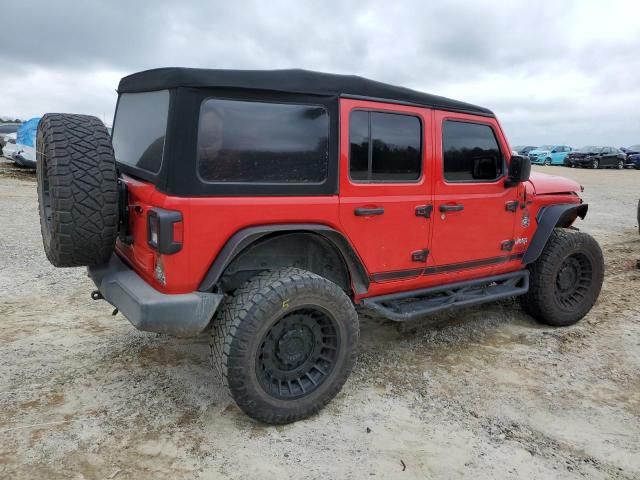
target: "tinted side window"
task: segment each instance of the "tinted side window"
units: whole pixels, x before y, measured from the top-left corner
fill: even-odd
[[[322,183],[328,176],[328,153],[329,119],[327,110],[320,106],[213,99],[208,99],[201,105],[197,149],[199,174],[204,181],[213,182],[259,183],[268,184],[299,183]]]
[[[349,132],[350,138],[350,171],[351,179],[358,181],[365,181],[369,179],[369,143],[370,139],[369,126],[369,112],[363,111],[355,111],[350,114]]]
[[[444,176],[446,180],[462,182],[486,181],[495,180],[503,174],[503,158],[499,148],[497,140],[491,126],[459,121],[445,121],[443,125],[443,142]]]
[[[374,112],[356,111],[351,113],[350,120],[350,173],[351,179],[357,181],[394,182],[415,181],[420,178],[422,162],[421,145],[422,141],[421,124],[419,118],[409,115]]]

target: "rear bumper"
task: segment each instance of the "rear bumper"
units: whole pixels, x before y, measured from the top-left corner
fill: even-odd
[[[183,336],[195,335],[203,331],[208,325],[224,295],[202,292],[196,292],[185,294],[164,294],[153,288],[114,253],[107,264],[88,268],[88,273],[105,299],[114,306],[139,330]]]

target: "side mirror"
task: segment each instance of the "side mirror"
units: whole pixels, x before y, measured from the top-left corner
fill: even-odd
[[[507,178],[505,181],[505,187],[512,187],[526,181],[530,178],[531,167],[530,158],[517,155],[513,155],[510,161]]]

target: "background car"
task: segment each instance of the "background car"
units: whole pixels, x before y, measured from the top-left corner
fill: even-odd
[[[632,145],[628,147],[620,147],[620,150],[624,152],[626,154],[631,154],[640,153],[640,144],[635,144],[637,145]]]
[[[571,147],[563,145],[544,145],[528,152],[528,155],[532,164],[555,165],[564,165],[564,161],[567,155],[572,151]]]
[[[35,138],[40,117],[34,117],[21,124],[17,131],[16,145],[17,151],[12,154],[12,158],[16,164],[23,167],[32,168],[36,168]]]
[[[17,130],[20,125],[19,123],[4,123],[0,125],[0,153],[6,142],[6,135],[17,132]]]
[[[615,147],[603,146],[585,146],[569,154],[566,159],[566,165],[573,166],[590,167],[596,169],[606,167],[610,167],[622,169],[627,161],[627,156],[619,149]]]
[[[528,153],[532,150],[534,150],[538,147],[534,146],[515,146],[514,149],[519,155],[528,155]]]
[[[627,157],[625,162],[625,166],[632,167],[636,169],[640,169],[640,145],[633,145],[625,149],[621,149],[626,153]]]
[[[16,143],[16,133],[9,133],[4,136],[5,142],[6,142],[2,149],[2,155],[7,158],[13,159],[13,155],[18,149]]]

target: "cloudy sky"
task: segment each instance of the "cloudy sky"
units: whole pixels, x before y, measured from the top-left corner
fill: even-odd
[[[22,0],[9,2],[2,6],[2,46],[0,50],[0,116],[30,117],[53,111],[95,114],[111,123],[116,97],[115,91],[119,78],[135,71],[163,66],[181,66],[223,68],[303,68],[339,73],[356,74],[482,105],[495,110],[512,144],[566,143],[575,146],[597,143],[622,146],[640,142],[640,1],[618,1],[408,1],[252,1],[86,0]]]

